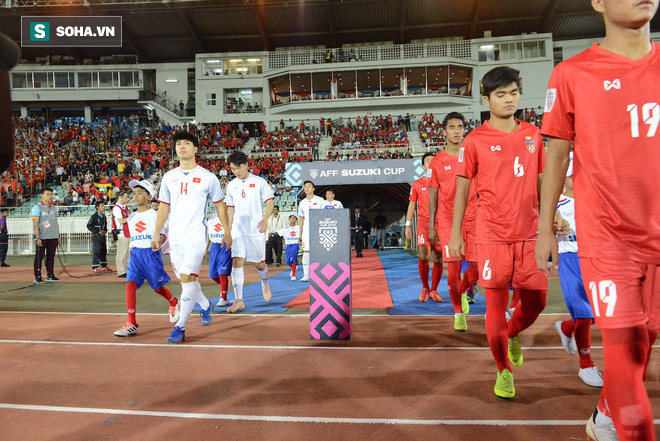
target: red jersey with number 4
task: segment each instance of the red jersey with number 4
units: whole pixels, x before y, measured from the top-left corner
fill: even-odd
[[[412,184],[411,192],[409,198],[410,201],[417,202],[417,208],[418,216],[417,225],[419,231],[429,231],[429,213],[428,209],[429,203],[429,179],[425,177],[417,180]]]
[[[453,216],[456,187],[456,176],[458,168],[458,158],[443,150],[437,154],[430,162],[428,176],[430,179],[430,186],[438,189],[438,199],[436,215],[436,229],[451,229],[453,220]],[[475,186],[471,186],[470,193],[463,223],[463,228],[474,228],[476,219],[476,204],[477,202]]]
[[[557,65],[551,76],[547,92],[542,131],[543,135],[574,141],[574,188],[576,211],[576,221],[580,226],[578,254],[582,257],[599,258],[606,256],[615,256],[646,263],[660,263],[660,173],[660,129],[660,45],[653,42],[651,52],[639,60],[632,60],[601,48],[596,43],[589,49]]]
[[[477,202],[476,243],[510,243],[535,239],[538,234],[538,174],[542,173],[545,159],[544,145],[538,128],[531,124],[516,120],[519,125],[513,132],[509,133],[498,130],[487,121],[468,135],[465,139],[458,158],[459,167],[457,175],[472,179],[471,187],[474,186],[479,197]]]

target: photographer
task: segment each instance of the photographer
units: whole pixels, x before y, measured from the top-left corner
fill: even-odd
[[[94,204],[97,210],[90,218],[87,224],[87,228],[92,234],[93,253],[92,262],[92,268],[94,273],[100,273],[106,271],[113,271],[107,267],[107,247],[106,243],[107,225],[107,219],[104,212],[105,208],[105,204],[101,199]]]

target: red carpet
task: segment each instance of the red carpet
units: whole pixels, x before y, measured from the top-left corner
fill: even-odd
[[[357,258],[352,254],[352,303],[354,309],[381,309],[393,307],[393,304],[382,263],[375,250],[364,250],[363,254],[364,258]],[[301,294],[285,305],[285,307],[302,308],[309,308],[309,301],[310,297],[308,288]]]

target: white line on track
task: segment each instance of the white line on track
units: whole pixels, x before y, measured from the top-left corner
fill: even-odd
[[[148,411],[119,409],[29,405],[0,403],[0,408],[5,409],[54,412],[75,413],[102,414],[136,416],[144,416],[191,419],[273,422],[292,423],[320,423],[353,424],[406,425],[488,426],[580,426],[585,425],[585,420],[469,420],[447,419],[446,420],[360,418],[340,418],[264,415],[242,415],[172,412]],[[660,424],[660,420],[654,420],[654,424]]]
[[[270,345],[246,345],[180,344],[176,345],[168,344],[146,343],[110,342],[49,341],[33,340],[10,340],[0,339],[0,344],[60,345],[67,346],[95,346],[128,347],[137,347],[158,348],[165,347],[170,348],[174,347],[183,348],[223,349],[248,350],[268,350],[272,351],[285,350],[319,350],[342,351],[456,351],[454,350],[490,351],[490,347],[477,347],[473,346],[463,347],[375,347],[323,346],[300,346],[290,345],[286,346]],[[563,346],[555,346],[553,347],[521,347],[525,350],[563,350]],[[602,346],[592,346],[591,349],[602,349]],[[652,347],[655,348],[660,348],[660,344]]]

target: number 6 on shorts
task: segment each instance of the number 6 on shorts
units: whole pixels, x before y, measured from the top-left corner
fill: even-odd
[[[483,280],[490,280],[491,278],[491,268],[489,268],[489,266],[490,260],[486,260],[484,264],[482,276]]]

